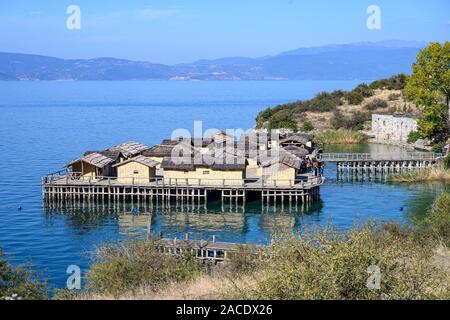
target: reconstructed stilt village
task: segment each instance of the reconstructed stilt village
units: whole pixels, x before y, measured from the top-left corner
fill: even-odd
[[[292,133],[272,134],[264,131],[254,130],[249,133],[243,134],[237,139],[226,132],[220,131],[203,138],[189,138],[183,137],[164,140],[159,144],[150,147],[137,142],[127,142],[100,151],[86,151],[82,156],[65,164],[64,169],[42,178],[42,195],[45,200],[60,199],[96,199],[158,201],[188,201],[205,203],[210,199],[218,199],[245,203],[247,199],[258,199],[268,203],[277,201],[308,202],[318,199],[320,186],[324,180],[322,174],[323,166],[320,160],[321,148],[313,144],[313,136],[305,133]]]

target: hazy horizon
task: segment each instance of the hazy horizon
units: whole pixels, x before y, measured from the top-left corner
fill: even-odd
[[[133,0],[125,2],[101,4],[85,0],[53,2],[47,1],[0,2],[0,28],[5,31],[0,39],[0,51],[41,55],[69,59],[87,59],[101,57],[112,57],[129,60],[153,62],[172,65],[206,59],[211,60],[227,57],[241,57],[258,58],[300,48],[315,47],[333,44],[345,44],[363,42],[376,42],[390,40],[427,42],[434,41],[444,42],[450,36],[450,2],[443,0],[435,0],[432,5],[425,2],[400,0],[395,2],[386,0],[372,1],[346,1],[345,5],[336,2],[320,1],[305,3],[293,0],[270,2],[245,1],[245,3],[232,1],[220,2],[193,1],[188,3],[180,0],[165,1],[153,0],[150,5],[147,1]],[[71,14],[66,12],[71,4],[80,8],[80,29],[69,29],[66,23]],[[372,4],[380,9],[380,28],[369,29],[366,24],[371,15],[369,8]]]

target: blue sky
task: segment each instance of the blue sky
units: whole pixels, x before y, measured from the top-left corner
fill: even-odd
[[[0,51],[32,53],[68,58],[87,58],[109,56],[130,59],[166,63],[190,62],[199,59],[210,59],[229,56],[241,56],[256,57],[275,54],[296,48],[336,43],[389,40],[439,41],[450,40],[450,1],[446,0],[375,0],[315,1],[285,0],[240,0],[183,0],[179,1],[163,0],[142,1],[137,0],[113,1],[74,0],[55,0],[25,1],[0,1]],[[70,30],[66,29],[67,7],[73,3],[81,8],[81,30]],[[366,28],[367,7],[374,4],[381,8],[381,30],[370,30]]]

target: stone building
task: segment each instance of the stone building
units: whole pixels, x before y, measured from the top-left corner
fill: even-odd
[[[372,114],[372,133],[377,140],[393,141],[400,142],[406,142],[408,137],[409,133],[418,129],[417,121],[409,115],[402,114],[400,115],[396,114],[392,115]]]

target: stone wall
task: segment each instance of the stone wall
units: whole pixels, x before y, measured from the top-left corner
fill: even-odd
[[[372,114],[372,134],[375,136],[376,140],[384,141],[388,141],[407,142],[408,134],[412,131],[416,131],[418,127],[417,121],[412,118],[407,116],[393,115],[388,115]]]

